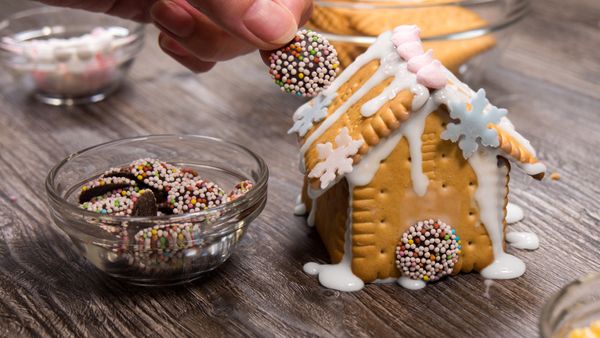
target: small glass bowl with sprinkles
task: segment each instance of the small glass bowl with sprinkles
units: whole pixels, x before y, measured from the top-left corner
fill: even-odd
[[[267,198],[268,170],[265,161],[243,146],[210,137],[183,135],[155,135],[117,140],[92,147],[71,155],[62,161],[51,170],[46,179],[46,191],[51,215],[56,225],[69,236],[76,250],[93,265],[112,276],[136,285],[169,285],[189,282],[216,268],[228,259],[252,222],[264,208]]]

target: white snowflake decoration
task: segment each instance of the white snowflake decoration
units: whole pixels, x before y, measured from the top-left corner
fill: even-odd
[[[313,123],[321,122],[327,115],[329,106],[333,99],[333,95],[318,95],[316,98],[307,103],[302,106],[295,112],[293,117],[294,123],[293,127],[287,132],[290,133],[297,132],[301,138],[313,127]]]
[[[486,94],[484,89],[479,89],[474,97],[470,100],[471,110],[467,110],[467,105],[460,101],[450,101],[449,106],[450,114],[451,118],[460,120],[459,124],[451,123],[448,124],[445,131],[441,135],[441,139],[458,142],[459,148],[463,151],[463,155],[465,159],[469,158],[479,148],[478,140],[483,146],[494,147],[498,147],[499,143],[498,136],[496,131],[488,127],[489,124],[495,124],[499,123],[501,118],[507,114],[507,110],[498,108],[489,104],[486,98]],[[486,110],[488,104],[490,108]]]
[[[336,147],[334,150],[332,143],[328,142],[324,144],[317,144],[317,150],[319,157],[322,162],[317,163],[308,176],[312,178],[320,178],[320,188],[324,189],[330,185],[336,178],[338,174],[343,175],[349,173],[353,170],[352,166],[353,162],[352,156],[356,154],[363,143],[363,140],[354,140],[350,137],[348,128],[344,127],[335,139]]]

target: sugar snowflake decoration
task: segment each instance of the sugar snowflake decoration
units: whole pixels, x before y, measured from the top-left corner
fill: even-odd
[[[441,139],[458,142],[459,148],[463,151],[463,155],[465,159],[469,158],[479,148],[478,140],[483,146],[494,147],[499,147],[499,142],[497,132],[489,128],[489,124],[495,124],[499,123],[501,118],[507,114],[507,110],[491,106],[486,98],[486,94],[484,89],[479,89],[476,94],[470,101],[471,109],[467,111],[467,105],[460,101],[452,101],[449,103],[450,117],[461,121],[457,124],[453,123],[448,124],[445,131],[441,135]],[[486,110],[489,104],[490,108]]]
[[[335,139],[336,147],[334,150],[332,143],[328,142],[324,144],[317,144],[317,150],[320,161],[310,172],[308,176],[312,178],[320,178],[320,188],[325,189],[335,180],[337,175],[341,175],[349,173],[353,170],[352,166],[353,162],[352,156],[356,154],[363,143],[363,140],[354,140],[350,137],[348,128],[344,127]]]
[[[293,117],[294,123],[293,127],[287,132],[290,133],[297,132],[302,137],[313,127],[313,123],[321,122],[327,115],[329,106],[333,99],[333,95],[318,95],[316,98],[307,103],[302,106],[295,112]]]

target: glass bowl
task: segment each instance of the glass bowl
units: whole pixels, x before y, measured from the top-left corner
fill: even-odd
[[[246,231],[247,227],[263,210],[267,200],[268,167],[261,158],[243,146],[210,137],[174,135],[157,135],[122,139],[98,145],[68,156],[50,171],[46,180],[46,190],[50,212],[55,224],[67,234],[79,252],[98,268],[112,276],[137,285],[166,285],[188,282],[217,267],[227,260]],[[114,216],[101,214],[81,209],[77,202],[77,194],[83,185],[111,168],[124,166],[140,158],[156,158],[169,163],[196,170],[202,176],[229,190],[237,183],[244,180],[251,180],[255,186],[247,193],[235,200],[204,211],[189,213],[148,217]],[[168,241],[160,247],[144,243],[143,235],[154,231],[176,231],[185,234],[185,238],[175,235],[179,240]]]
[[[14,76],[18,85],[30,92],[40,101],[53,105],[68,105],[88,103],[100,101],[118,88],[131,66],[135,57],[143,46],[144,28],[142,24],[111,16],[72,9],[48,7],[41,7],[14,14],[0,23],[0,58],[2,63]]]
[[[550,298],[543,308],[540,323],[540,333],[543,338],[558,337],[568,337],[570,332],[575,329],[587,327],[593,322],[600,320],[600,272],[595,272],[571,282]]]
[[[506,29],[524,17],[528,10],[529,0],[523,0],[385,0],[316,0],[313,14],[306,27],[322,33],[337,49],[341,65],[345,67],[372,44],[380,33],[390,30],[399,25],[415,24],[420,27],[425,49],[434,49],[434,55],[449,69],[467,81],[470,76],[474,81],[482,69],[481,64],[487,63],[484,57],[494,55],[489,51],[501,49]]]

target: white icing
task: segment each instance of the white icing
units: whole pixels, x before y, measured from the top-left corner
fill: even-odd
[[[377,284],[391,284],[397,282],[398,279],[394,277],[387,277],[389,278],[381,279],[377,279],[372,282],[372,283]]]
[[[527,232],[508,232],[506,235],[506,241],[512,246],[519,249],[534,250],[539,249],[539,239],[537,235],[533,233]]]
[[[524,213],[522,209],[518,206],[514,204],[509,202],[506,207],[507,211],[506,217],[506,221],[508,224],[512,224],[521,221],[524,217]]]
[[[485,226],[492,245],[494,256],[494,261],[480,272],[484,278],[495,279],[511,279],[521,276],[525,271],[525,264],[519,259],[511,255],[507,254],[503,251],[503,235],[504,231],[503,224],[503,205],[506,191],[505,182],[505,175],[507,174],[498,168],[496,156],[497,152],[485,149],[481,149],[472,155],[468,160],[476,175],[478,180],[478,186],[475,194],[475,198],[480,210],[480,219]]]
[[[423,172],[422,163],[422,135],[424,131],[426,117],[438,106],[433,100],[429,100],[421,110],[412,114],[413,116],[402,124],[399,129],[402,134],[407,138],[409,145],[409,151],[411,158],[411,176],[413,187],[413,189],[418,196],[424,196],[427,190],[429,179]]]
[[[299,216],[305,215],[306,213],[306,206],[302,201],[302,196],[300,195],[299,194],[296,200],[296,204],[294,208],[294,215]]]
[[[384,64],[385,61],[390,62],[394,61],[398,62],[397,54],[393,49],[392,43],[390,39],[391,32],[387,32],[380,35],[377,40],[366,52],[361,55],[349,66],[340,75],[321,95],[335,95],[338,88],[351,78],[354,73],[371,61],[377,59],[381,60],[380,66],[374,74],[333,113],[322,122],[319,126],[305,141],[300,150],[301,154],[305,154],[308,149],[314,142],[318,138],[327,130],[353,105],[373,88],[388,77],[388,69],[393,65]],[[415,76],[407,74],[406,76]]]
[[[315,223],[316,214],[317,206],[317,200],[318,199],[314,198],[310,200],[312,200],[311,207],[309,214],[307,218],[307,225],[310,227],[314,227]]]
[[[385,60],[381,63],[384,68],[384,74],[388,76],[396,75],[393,81],[378,95],[361,106],[361,114],[365,117],[369,117],[376,113],[384,104],[393,99],[394,99],[399,92],[416,84],[415,78],[411,76],[407,76],[408,72],[407,73],[406,63],[400,63],[400,57],[396,54],[391,54],[386,57],[398,60]]]
[[[351,266],[352,256],[352,193],[353,187],[350,187],[348,214],[344,238],[344,253],[341,261],[336,264],[321,264],[310,262],[305,264],[303,269],[307,274],[318,275],[319,281],[323,286],[332,289],[348,292],[361,290],[364,286],[364,282],[359,278],[353,274]]]
[[[410,290],[418,290],[423,288],[427,285],[424,281],[411,279],[405,276],[401,276],[397,281],[398,284],[403,287]]]
[[[520,167],[523,171],[529,175],[534,176],[540,174],[545,173],[547,169],[545,165],[544,164],[540,162],[532,163],[522,163],[517,161],[516,163],[518,167]]]
[[[414,95],[412,101],[412,111],[416,111],[423,107],[427,101],[428,99],[429,101],[430,95],[429,90],[424,86],[420,84],[416,84],[410,88],[410,90],[413,94]]]

